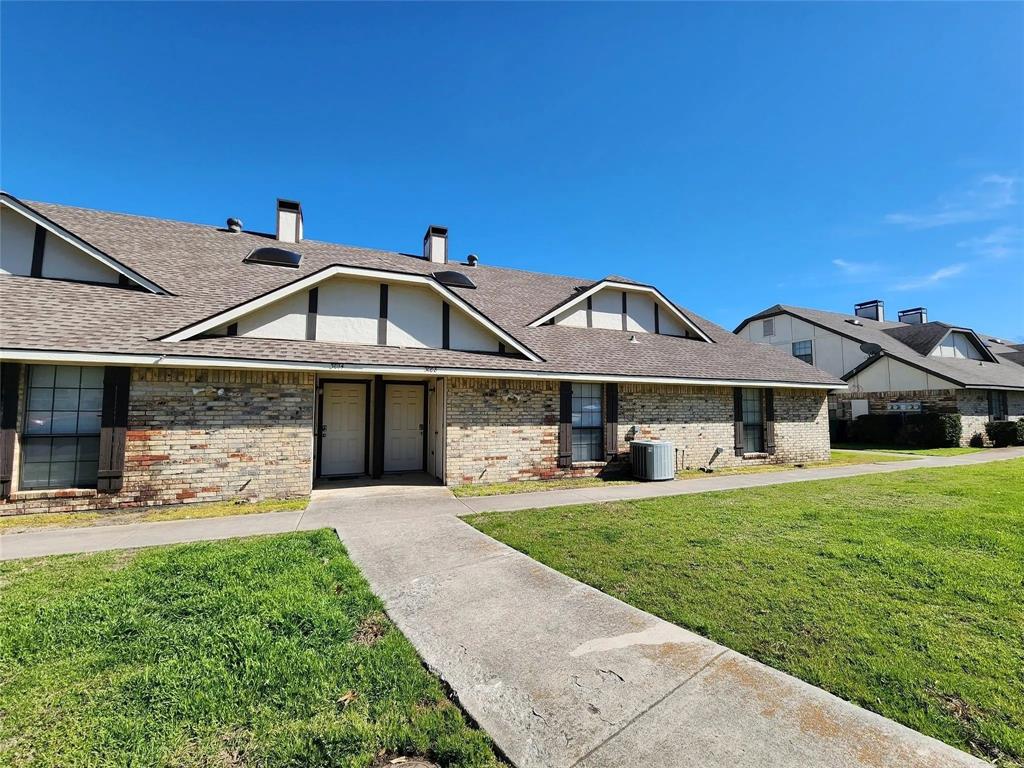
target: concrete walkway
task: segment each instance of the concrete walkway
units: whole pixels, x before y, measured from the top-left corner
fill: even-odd
[[[550,569],[476,531],[456,516],[483,505],[575,503],[608,499],[563,492],[457,500],[445,488],[376,487],[369,493],[346,487],[317,493],[307,511],[29,533],[0,537],[0,558],[158,544],[333,526],[398,625],[431,668],[453,688],[463,706],[519,768],[680,767],[793,766],[831,768],[939,768],[986,765],[979,760],[628,605]],[[924,466],[955,466],[1024,456],[1022,449],[949,458],[765,474],[714,477],[655,485],[612,486],[613,498],[633,498],[893,471]]]

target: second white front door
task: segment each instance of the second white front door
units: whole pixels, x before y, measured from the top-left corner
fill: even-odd
[[[426,426],[424,422],[424,387],[419,384],[393,384],[389,383],[386,388],[384,472],[422,470],[424,466],[423,455],[424,431]]]
[[[359,383],[324,383],[323,388],[323,408],[322,412],[320,474],[324,476],[351,475],[364,473],[366,469],[366,385]]]

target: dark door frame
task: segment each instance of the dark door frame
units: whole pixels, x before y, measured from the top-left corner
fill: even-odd
[[[429,398],[428,381],[390,380],[383,380],[383,396],[382,401],[378,406],[380,416],[375,421],[375,440],[380,439],[381,453],[380,473],[383,474],[384,470],[383,466],[384,462],[383,448],[385,435],[387,387],[392,385],[401,386],[420,386],[423,390],[423,408],[421,464],[420,471],[426,472],[427,465],[428,432]]]
[[[364,418],[364,470],[362,474],[370,475],[370,425],[371,403],[371,381],[363,379],[322,378],[317,381],[318,400],[317,405],[316,456],[316,478],[349,477],[353,475],[322,475],[322,441],[324,424],[323,419],[323,385],[328,384],[359,384],[364,386],[365,413]]]

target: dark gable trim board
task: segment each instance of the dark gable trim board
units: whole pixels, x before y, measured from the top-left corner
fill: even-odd
[[[314,287],[309,290],[308,299],[308,309],[307,313],[305,338],[308,340],[315,340],[317,328],[318,296],[318,288]]]
[[[450,349],[450,306],[448,302],[442,302],[442,348],[446,350]]]
[[[593,327],[593,319],[592,298],[587,296],[586,305],[586,327],[591,328]]]
[[[122,489],[123,479],[131,368],[107,366],[104,373],[103,409],[101,419],[97,489],[100,493],[116,493]]]
[[[37,224],[35,228],[32,259],[30,276],[35,277],[42,277],[42,272],[44,256],[47,230],[42,226]]]
[[[654,330],[655,334],[660,334],[660,316],[659,305],[656,300],[654,303]]]
[[[228,325],[226,329],[226,336],[237,336],[238,326],[237,322]]]
[[[621,309],[621,330],[626,331],[628,330],[628,307],[627,292],[622,290]]]
[[[19,390],[22,367],[21,363],[3,362],[0,366],[0,498],[8,499],[13,491],[13,470],[16,436]]]
[[[385,282],[380,285],[380,299],[377,340],[377,344],[383,346],[387,344],[388,292],[388,286]]]

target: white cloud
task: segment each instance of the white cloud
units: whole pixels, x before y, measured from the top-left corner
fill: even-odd
[[[843,274],[853,277],[860,276],[877,272],[879,268],[878,264],[870,262],[854,262],[838,258],[832,260],[832,264],[836,266]]]
[[[893,286],[893,290],[901,291],[908,290],[913,290],[931,287],[944,280],[955,276],[964,272],[967,266],[966,264],[960,263],[943,267],[927,275],[920,277],[912,278]]]
[[[1017,204],[1016,193],[1018,178],[1000,174],[990,174],[976,180],[970,187],[951,197],[941,199],[928,210],[916,212],[899,212],[887,214],[883,219],[888,223],[902,226],[912,230],[928,229],[945,226],[990,220],[998,217],[1008,208]]]
[[[1002,259],[1015,254],[1020,250],[1020,245],[1024,236],[1024,228],[1012,226],[1002,226],[983,236],[966,239],[957,243],[958,247],[968,249],[976,255],[994,259]]]

